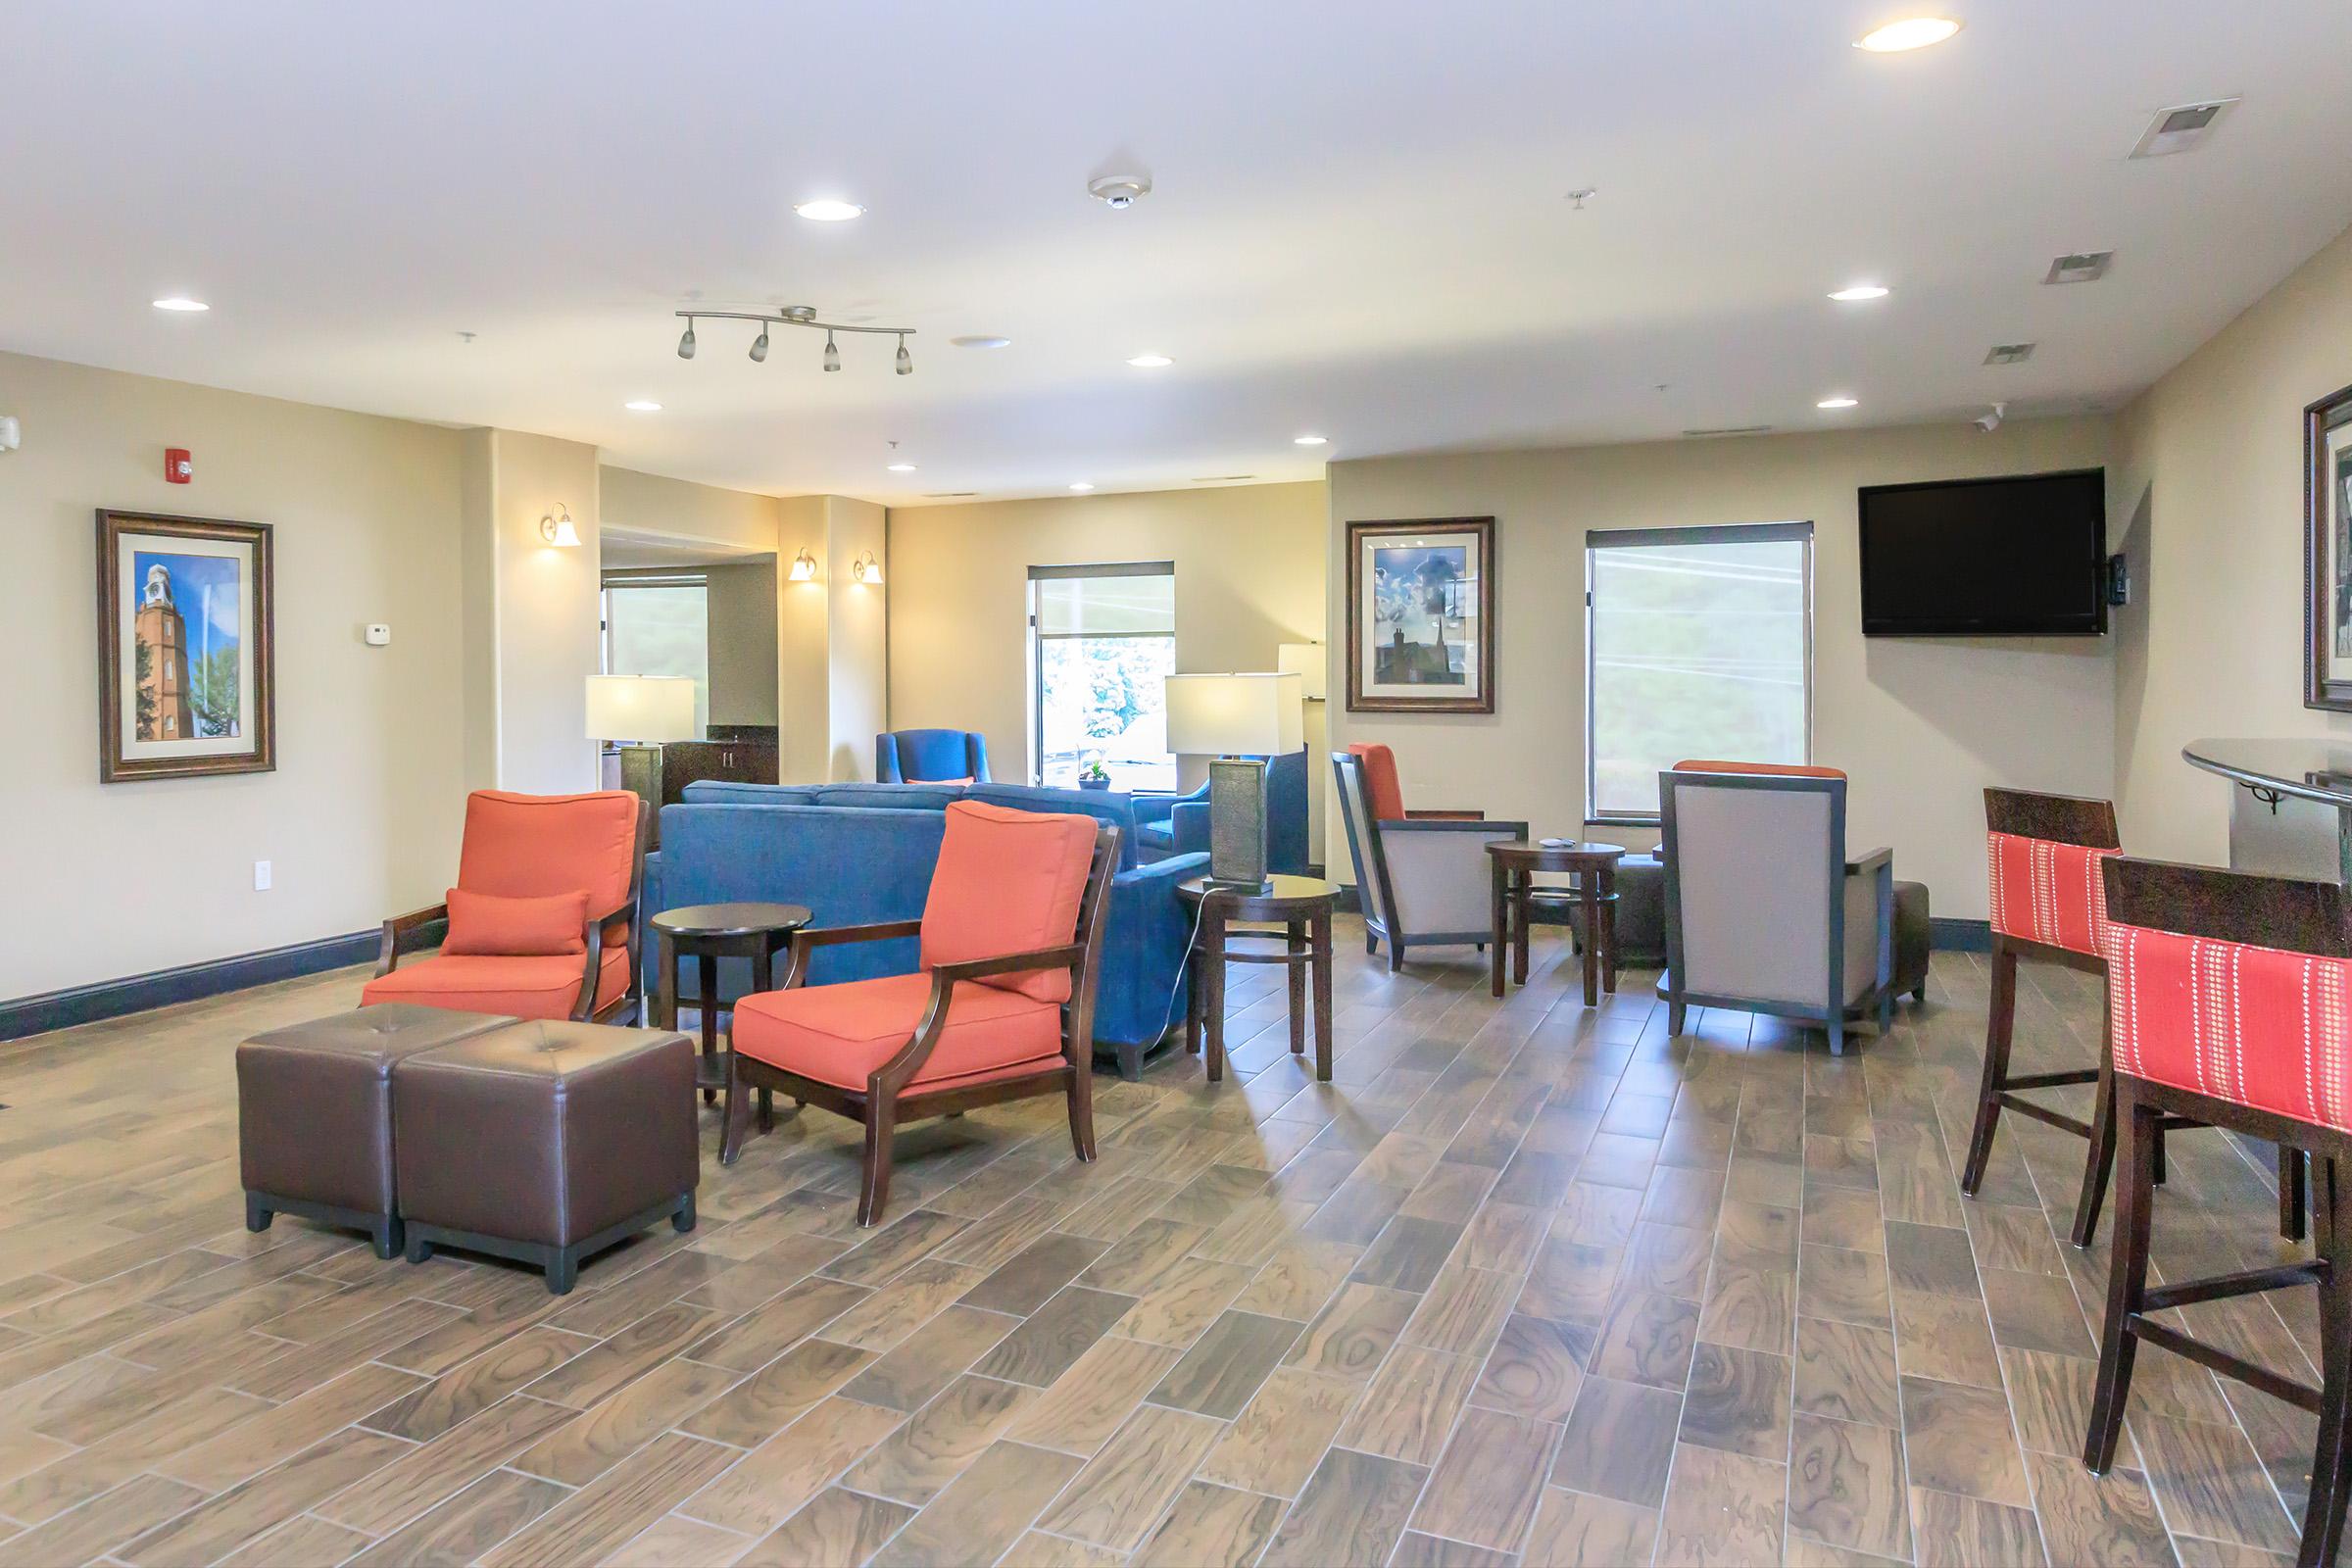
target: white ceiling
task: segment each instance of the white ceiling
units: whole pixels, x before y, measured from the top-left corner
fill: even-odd
[[[1669,436],[1687,427],[1766,423],[1792,429],[1960,416],[1998,397],[2027,413],[2114,401],[2147,384],[2340,229],[2352,208],[2343,0],[1198,0],[1152,6],[1069,0],[643,3],[417,0],[399,6],[3,0],[0,56],[0,347],[323,404],[593,440],[619,466],[775,493],[833,491],[900,504],[947,490],[998,495],[1181,485],[1203,475],[1312,478],[1327,457]],[[694,363],[676,359],[674,308],[809,303],[844,318],[916,326],[914,376],[891,375],[889,339],[844,338],[842,373],[819,373],[820,337],[779,331],[767,365],[748,363],[749,325],[708,322]],[[2124,157],[2159,107],[2235,93],[2246,99],[2201,152],[2134,164]],[[1939,8],[1967,24],[1946,46],[1884,58],[1848,46],[1879,22]],[[1123,215],[1087,199],[1084,181],[1125,149],[1159,188]],[[2037,282],[2056,253],[2111,247],[2119,259],[2105,283],[2053,289]],[[868,205],[852,224],[800,220],[790,203],[824,193]],[[1896,291],[1879,305],[1834,306],[1825,291],[1866,277]],[[2027,367],[1982,368],[1991,343],[2037,340]],[[179,291],[211,301],[209,316],[165,316],[147,302]],[[1002,352],[948,348],[963,332],[1010,335]],[[1148,349],[1177,361],[1154,372],[1122,362]],[[1842,391],[1863,406],[1825,416],[1814,401]],[[886,473],[891,438],[918,472]]]

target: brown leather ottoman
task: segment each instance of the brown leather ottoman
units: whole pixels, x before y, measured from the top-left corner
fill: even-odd
[[[551,1293],[569,1292],[581,1260],[667,1217],[680,1233],[693,1229],[700,1166],[694,1049],[685,1036],[671,1032],[557,1021],[525,1021],[403,1058],[395,1078],[393,1100],[398,1199],[409,1261],[421,1262],[441,1244],[519,1259],[543,1267]]]
[[[514,1019],[406,1004],[385,1004],[266,1032],[240,1045],[235,1055],[239,1097],[241,1174],[249,1231],[266,1231],[278,1211],[369,1232],[378,1255],[389,1259],[400,1251],[403,1240],[396,1200],[391,1086],[394,1069],[404,1057],[510,1025]]]

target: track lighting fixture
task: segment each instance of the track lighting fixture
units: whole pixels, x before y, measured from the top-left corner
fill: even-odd
[[[825,331],[826,339],[821,362],[823,370],[834,373],[843,368],[836,336],[840,332],[895,336],[898,340],[894,363],[895,374],[906,375],[913,373],[912,358],[906,341],[917,329],[898,327],[827,322],[818,319],[813,306],[786,306],[771,312],[705,311],[678,311],[673,314],[687,321],[676,351],[682,359],[694,359],[696,352],[696,323],[702,318],[759,322],[759,333],[750,346],[750,358],[756,363],[764,363],[768,356],[771,325],[793,326]]]

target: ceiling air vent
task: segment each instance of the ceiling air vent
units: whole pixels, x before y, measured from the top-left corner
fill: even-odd
[[[2114,255],[2112,251],[2065,255],[2055,258],[2043,281],[2047,284],[2068,284],[2093,282],[2103,278],[2111,267]]]
[[[1243,482],[1254,479],[1256,475],[1244,473],[1215,476],[1206,476],[1197,477],[1191,481],[1197,484],[1219,484]]]
[[[1720,438],[1760,435],[1771,432],[1775,427],[1767,424],[1730,427],[1687,428],[1682,433],[1684,437],[1695,439]]]
[[[2159,111],[2128,157],[2134,159],[2156,158],[2190,151],[2201,145],[2221,119],[2240,100],[2230,98],[2179,106]]]
[[[2037,345],[2030,343],[1995,345],[1989,350],[1983,363],[1986,366],[2001,366],[2021,364],[2031,359]]]
[[[965,499],[975,497],[978,492],[944,492],[926,493],[925,499]]]

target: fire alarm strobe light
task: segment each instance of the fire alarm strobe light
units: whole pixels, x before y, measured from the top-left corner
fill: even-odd
[[[168,482],[175,484],[186,484],[192,481],[193,469],[191,453],[185,449],[168,449],[166,455],[166,477]]]

